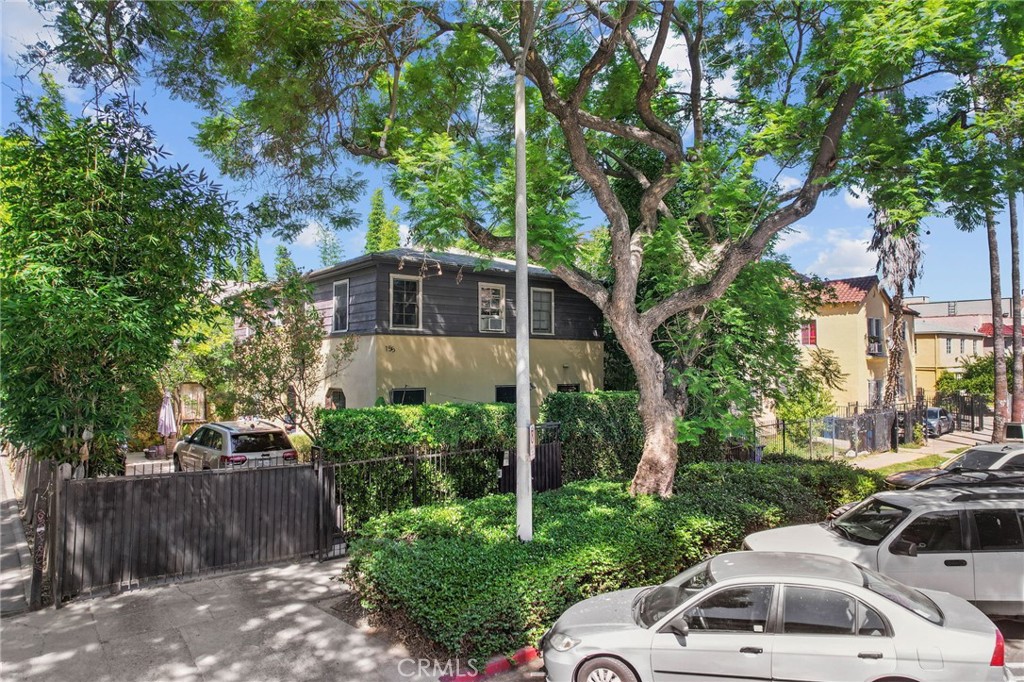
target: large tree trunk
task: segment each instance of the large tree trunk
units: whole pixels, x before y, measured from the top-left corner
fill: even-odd
[[[997,444],[1005,440],[1005,425],[1008,415],[1007,379],[1001,296],[1000,268],[995,217],[992,211],[986,211],[986,227],[988,240],[991,277],[990,281],[992,305],[994,376],[994,412],[992,442]]]
[[[672,495],[673,481],[678,457],[677,446],[677,419],[685,408],[678,403],[685,402],[685,397],[673,398],[666,389],[664,361],[655,348],[650,338],[636,325],[627,325],[623,328],[613,328],[624,350],[636,371],[639,396],[638,410],[643,423],[645,436],[644,447],[638,467],[630,487],[631,495],[648,494],[666,497]],[[678,396],[685,396],[685,391],[679,391]]]
[[[1011,304],[1013,365],[1011,422],[1024,422],[1024,356],[1022,352],[1021,285],[1017,201],[1016,191],[1011,188],[1008,192],[1010,236],[1011,246]]]
[[[903,362],[905,347],[905,337],[903,333],[903,303],[904,295],[902,281],[897,286],[892,301],[892,316],[893,322],[890,336],[891,342],[889,351],[888,368],[883,401],[886,406],[895,406],[897,400],[899,381],[903,374]]]

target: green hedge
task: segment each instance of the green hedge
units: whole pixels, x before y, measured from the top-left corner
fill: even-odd
[[[320,447],[326,460],[339,463],[336,476],[345,512],[345,530],[353,530],[369,519],[386,512],[411,507],[418,503],[446,501],[458,498],[473,498],[497,492],[497,462],[504,451],[515,446],[515,410],[513,405],[452,403],[408,406],[385,406],[361,409],[321,410],[318,415],[321,427]],[[415,459],[411,456],[430,453],[455,453],[436,458]],[[383,459],[388,459],[358,464],[343,463]]]
[[[422,452],[452,451],[483,448],[502,449],[515,446],[515,406],[506,404],[449,403],[417,405],[392,405],[359,409],[321,410],[317,416],[321,429],[320,445],[328,456],[338,461],[351,461]]]
[[[630,391],[598,392],[591,393],[550,393],[540,407],[541,421],[559,422],[561,426],[563,477],[566,482],[599,477],[613,479],[629,479],[635,472],[643,449],[644,437],[643,425],[637,410],[638,394]]]
[[[628,496],[625,482],[593,481],[570,483],[561,489],[534,496],[535,540],[525,545],[515,539],[515,501],[513,495],[497,495],[475,500],[416,508],[374,519],[365,525],[351,546],[351,560],[344,575],[370,609],[398,612],[449,653],[484,659],[532,643],[571,604],[601,592],[659,582],[709,555],[738,547],[746,533],[779,524],[816,521],[832,506],[861,497],[880,486],[878,476],[838,463],[759,465],[745,463],[704,463],[680,466],[676,495],[669,499]]]

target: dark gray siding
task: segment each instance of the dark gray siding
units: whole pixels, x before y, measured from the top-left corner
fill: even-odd
[[[377,307],[375,302],[377,298],[375,271],[374,266],[370,265],[352,272],[340,273],[314,283],[314,304],[320,312],[324,323],[325,334],[331,334],[333,321],[333,285],[335,281],[349,280],[349,320],[348,333],[373,333],[376,328]]]
[[[481,272],[428,262],[428,267],[422,269],[418,263],[406,262],[400,271],[396,263],[380,263],[377,270],[376,333],[413,334],[514,338],[516,305],[514,276],[505,273]],[[531,278],[530,287],[554,289],[555,336],[537,334],[535,338],[549,338],[573,340],[598,340],[602,339],[600,311],[588,300],[557,279]],[[390,282],[392,275],[421,276],[422,297],[421,330],[392,329],[390,318]],[[483,332],[479,331],[478,296],[480,283],[505,285],[505,332]]]

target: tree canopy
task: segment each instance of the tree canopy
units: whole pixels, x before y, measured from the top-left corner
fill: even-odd
[[[130,79],[146,63],[168,89],[208,111],[197,139],[227,174],[243,179],[276,172],[290,194],[274,193],[260,215],[277,216],[286,204],[324,213],[336,224],[346,223],[334,203],[325,203],[345,156],[389,166],[395,191],[407,203],[414,239],[427,246],[444,246],[465,235],[489,251],[511,252],[514,178],[511,141],[512,75],[519,54],[520,25],[537,25],[524,65],[528,80],[529,254],[599,306],[636,372],[647,442],[633,485],[634,492],[670,494],[676,460],[677,419],[687,411],[686,369],[671,368],[654,339],[681,316],[702,315],[783,230],[812,213],[821,194],[857,180],[871,157],[871,129],[906,87],[938,97],[993,49],[994,26],[1019,8],[980,0],[787,2],[689,1],[598,3],[419,2],[398,0],[376,3],[121,3],[63,5],[57,27],[63,41],[54,56],[83,78]],[[612,278],[602,282],[575,267],[582,213],[595,205],[608,224]],[[674,275],[647,292],[640,287],[645,271],[667,262],[651,255],[669,249]],[[640,188],[634,208],[615,186],[623,178]],[[774,179],[783,171],[800,176],[798,187],[783,192]],[[934,109],[924,108],[920,116],[935,124]]]
[[[110,462],[136,417],[144,393],[171,352],[172,340],[196,310],[196,303],[212,294],[208,274],[229,261],[232,245],[243,236],[229,201],[205,176],[182,167],[163,166],[150,129],[137,123],[135,108],[117,100],[90,118],[71,118],[53,81],[44,78],[45,94],[37,100],[19,99],[20,123],[9,128],[0,141],[2,162],[0,212],[4,237],[0,242],[2,380],[0,384],[0,419],[5,440],[61,462],[90,457],[97,466]]]

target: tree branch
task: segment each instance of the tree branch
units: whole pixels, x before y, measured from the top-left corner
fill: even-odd
[[[843,131],[861,94],[860,86],[850,85],[840,95],[830,115],[823,132],[820,146],[803,185],[793,202],[777,210],[763,220],[749,237],[728,247],[711,279],[707,282],[678,291],[642,314],[641,325],[650,334],[671,317],[684,311],[707,303],[721,296],[743,268],[761,254],[771,238],[781,230],[809,214],[813,209],[826,184],[820,181],[828,176],[836,165],[838,145]]]

